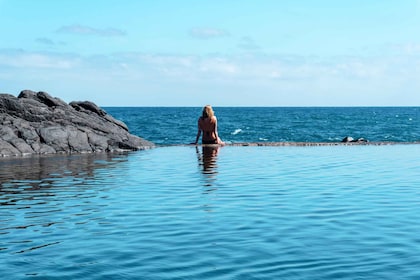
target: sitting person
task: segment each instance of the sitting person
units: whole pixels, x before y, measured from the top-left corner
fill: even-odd
[[[200,137],[203,132],[202,139],[202,144],[217,144],[224,145],[225,143],[219,138],[217,128],[217,119],[215,115],[211,106],[207,105],[203,108],[202,115],[198,120],[198,130],[196,138],[194,144],[197,144]]]

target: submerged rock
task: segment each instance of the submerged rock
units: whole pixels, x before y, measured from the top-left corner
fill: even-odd
[[[93,103],[88,101],[66,103],[59,98],[51,97],[47,92],[35,92],[28,90],[24,90],[16,97],[9,94],[0,94],[0,156],[14,156],[36,154],[73,153],[108,152],[126,150],[137,150],[146,149],[154,146],[154,144],[137,136],[130,134],[126,125],[122,122],[117,120]]]

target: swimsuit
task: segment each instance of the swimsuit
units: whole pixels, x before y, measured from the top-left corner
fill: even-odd
[[[217,139],[213,139],[215,140],[202,140],[202,144],[218,144],[217,141]]]

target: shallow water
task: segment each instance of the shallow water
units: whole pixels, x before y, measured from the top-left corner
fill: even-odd
[[[418,279],[420,275],[420,219],[420,184],[419,145],[394,145],[388,146],[267,147],[226,147],[204,150],[200,147],[167,147],[119,155],[80,155],[0,160],[0,270],[4,279]]]

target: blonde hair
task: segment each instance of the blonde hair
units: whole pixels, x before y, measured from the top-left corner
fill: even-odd
[[[214,116],[214,112],[211,106],[209,105],[205,105],[207,106],[204,106],[202,113],[202,117],[205,118],[210,118]]]

